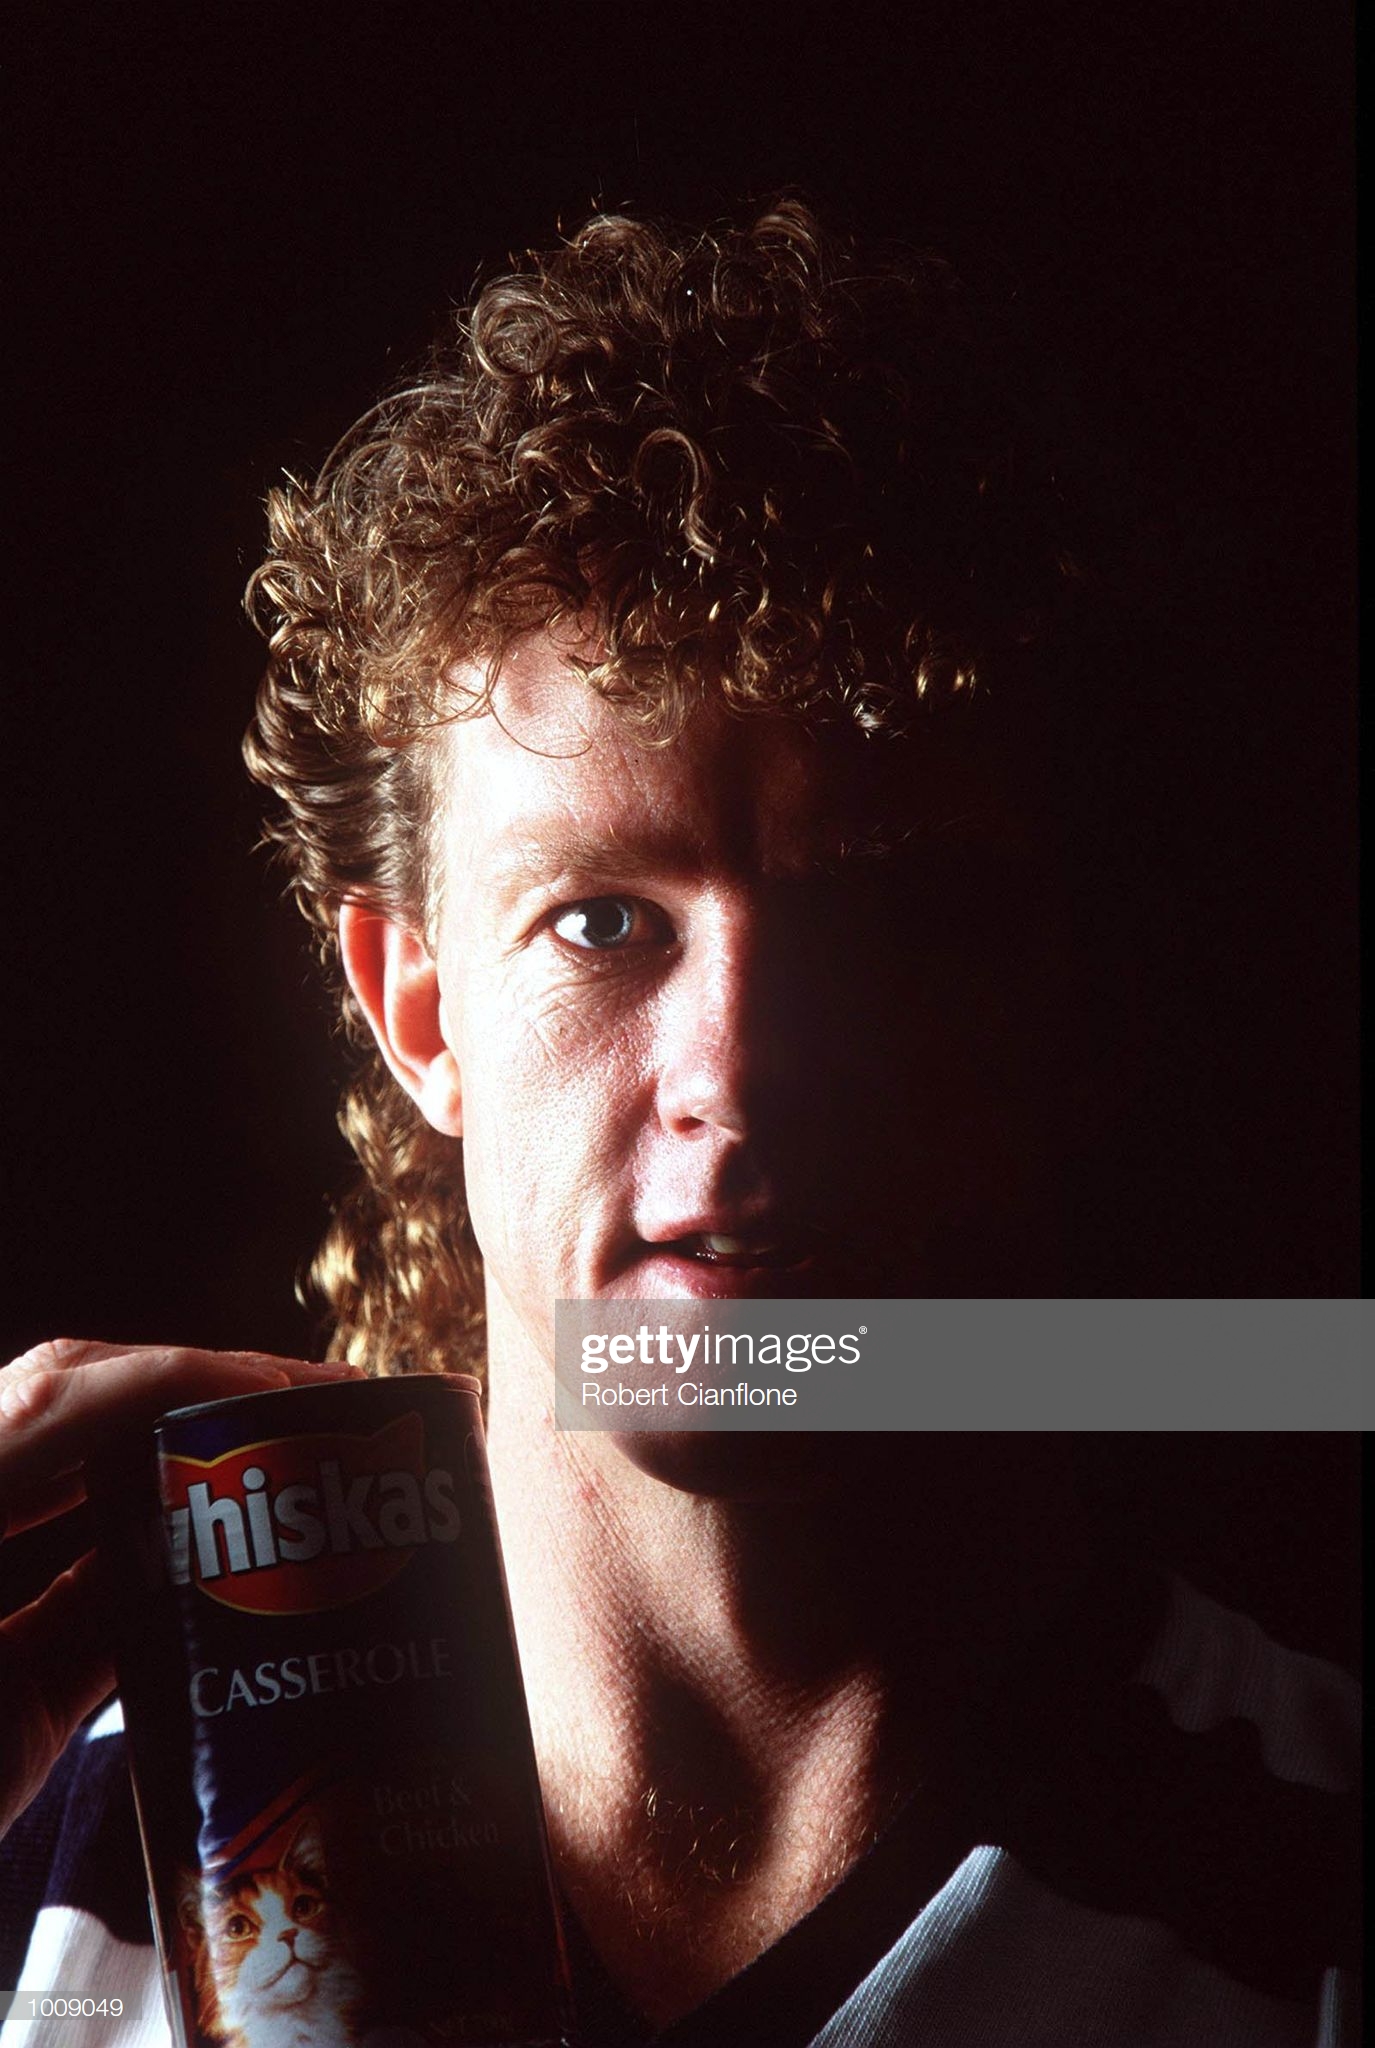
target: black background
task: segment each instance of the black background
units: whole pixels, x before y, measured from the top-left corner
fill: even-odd
[[[1159,561],[1159,638],[1177,699],[1197,698],[1191,746],[1157,762],[1181,938],[1171,1005],[1189,1056],[1157,1083],[1161,1293],[1339,1295],[1356,1292],[1354,1063],[1349,22],[1333,4],[890,6],[863,0],[830,12],[527,6],[43,8],[13,14],[5,58],[11,435],[5,636],[8,849],[2,1309],[6,1350],[61,1332],[295,1350],[314,1341],[291,1290],[346,1163],[332,1120],[338,1067],[305,945],[253,845],[257,810],[236,758],[259,658],[237,600],[261,539],[261,496],[280,468],[316,464],[339,431],[415,358],[479,273],[605,204],[707,214],[787,182],[844,216],[1010,278],[1136,494]],[[1351,1656],[1355,1640],[1354,1443],[1235,1435],[1105,1446],[1104,1465],[1129,1517],[1209,1584],[1308,1646]]]

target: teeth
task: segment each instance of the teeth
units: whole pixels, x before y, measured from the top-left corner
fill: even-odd
[[[712,1254],[723,1257],[739,1256],[749,1252],[763,1254],[773,1249],[770,1245],[754,1243],[742,1238],[725,1235],[702,1233],[699,1239],[705,1249]]]

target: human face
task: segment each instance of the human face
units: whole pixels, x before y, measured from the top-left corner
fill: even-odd
[[[1047,1159],[1043,1088],[1029,1053],[1043,1030],[1031,992],[1045,961],[1025,900],[1026,859],[1001,797],[935,738],[895,741],[704,706],[669,748],[639,743],[580,679],[548,636],[532,636],[504,665],[491,712],[455,722],[435,738],[438,791],[434,941],[444,1038],[459,1068],[467,1193],[496,1325],[515,1323],[551,1359],[555,1300],[1020,1291]]]

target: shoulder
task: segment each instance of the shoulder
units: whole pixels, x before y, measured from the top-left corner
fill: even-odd
[[[1254,1731],[1259,1766],[1272,1779],[1336,1795],[1352,1792],[1360,1776],[1361,1688],[1353,1677],[1329,1662],[1279,1645],[1248,1617],[1228,1609],[1175,1576],[1168,1583],[1165,1607],[1155,1638],[1135,1674],[1136,1681],[1158,1695],[1173,1726],[1192,1735],[1208,1734],[1234,1722]]]
[[[1357,1681],[1334,1664],[1279,1643],[1251,1619],[1171,1575],[1160,1588],[1153,1630],[1122,1686],[1100,1697],[1105,1764],[1068,1781],[1102,1822],[1078,1897],[1130,1921],[1131,1941],[1153,1952],[1161,1994],[1171,1962],[1184,2006],[1212,1999],[1250,2015],[1236,2038],[1342,2039],[1333,2015],[1351,1999],[1362,1953],[1360,1857],[1361,1694]]]
[[[990,1731],[974,1849],[816,2039],[815,2048],[900,2048],[917,2038],[935,2048],[1176,2048],[1345,2048],[1354,2042],[1359,1954],[1359,1688],[1341,1669],[1276,1643],[1260,1627],[1178,1580],[1156,1583],[1141,1604],[1141,1627],[1125,1628],[1122,1610],[1146,1585],[1104,1575],[1105,1601],[1069,1616],[1049,1655],[1023,1670]],[[1115,1635],[1110,1655],[1094,1650]]]
[[[1028,1847],[1076,1898],[1129,1912],[1164,1928],[1182,1951],[1260,1993],[1288,2000],[1319,1996],[1327,1971],[1358,1964],[1360,1697],[1355,1681],[1335,1666],[1276,1642],[1253,1621],[1210,1598],[1176,1576],[1160,1586],[1152,1631],[1119,1682],[1105,1683],[1068,1714],[1059,1783],[1066,1810],[1050,1830],[1051,1850],[1031,1829]]]

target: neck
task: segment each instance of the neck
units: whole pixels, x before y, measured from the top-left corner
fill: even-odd
[[[505,1559],[554,1853],[566,1893],[612,1974],[638,2007],[660,2023],[691,2007],[781,1934],[839,1880],[906,1799],[946,1777],[961,1701],[995,1674],[1019,1632],[1073,1572],[1074,1532],[1048,1513],[1046,1484],[1024,1439],[907,1437],[637,1439],[553,1429],[548,1368],[534,1370],[495,1316],[488,1439]]]

